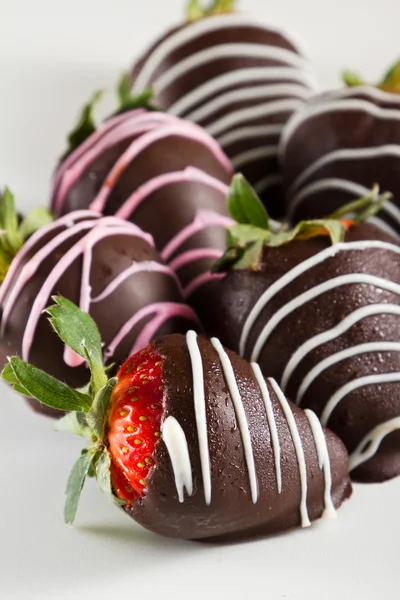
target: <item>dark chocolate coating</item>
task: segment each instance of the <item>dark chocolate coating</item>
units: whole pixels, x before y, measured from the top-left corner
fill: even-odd
[[[293,129],[283,145],[282,163],[287,194],[287,207],[294,222],[303,219],[323,217],[348,202],[362,195],[353,184],[369,189],[375,184],[379,184],[382,191],[389,191],[393,193],[393,202],[396,207],[400,207],[400,96],[386,92],[361,87],[348,90],[337,90],[314,98],[300,110],[296,118],[302,121]],[[297,178],[316,162],[337,151],[350,151],[350,154],[335,157],[311,172],[296,185]],[[308,194],[295,208],[292,204],[298,194],[311,185],[326,181],[328,186]],[[389,212],[385,211],[379,216],[398,232],[400,231],[400,219],[392,217]],[[315,107],[323,110],[317,114],[309,110]],[[372,155],[364,154],[369,149],[374,151]]]
[[[89,311],[98,326],[104,345],[105,356],[108,364],[115,363],[117,368],[129,357],[138,337],[155,314],[144,316],[125,333],[112,352],[108,352],[108,346],[124,325],[142,309],[156,303],[174,303],[184,307],[178,284],[172,273],[156,269],[162,262],[157,252],[146,239],[136,235],[136,228],[123,221],[103,219],[91,213],[69,214],[75,233],[62,243],[56,244],[56,248],[43,260],[36,262],[39,251],[48,248],[57,236],[69,230],[64,218],[59,225],[43,228],[38,239],[25,253],[19,267],[13,275],[8,292],[3,300],[1,308],[3,319],[7,300],[24,275],[23,269],[28,265],[36,267],[30,279],[25,282],[9,313],[0,342],[0,364],[4,365],[9,355],[18,355],[73,387],[80,387],[88,383],[89,373],[85,365],[69,367],[63,358],[64,346],[49,324],[48,316],[37,311],[39,316],[29,351],[23,355],[23,338],[29,318],[34,312],[33,305],[41,291],[47,278],[60,267],[59,277],[44,300],[43,308],[53,304],[52,295],[60,295],[79,305],[82,299],[83,263],[83,252],[79,253],[67,268],[63,269],[60,262],[70,250],[81,244],[86,254],[90,251],[89,237],[101,227],[105,234],[93,246],[87,282],[90,286],[91,301]],[[160,335],[177,332],[183,332],[196,325],[194,313],[187,307],[187,316],[176,315],[164,319],[155,334]],[[131,267],[144,262],[155,267],[133,273],[122,280],[102,299],[96,300],[109,285]],[[76,230],[84,223],[88,223],[89,228],[83,231]]]
[[[156,93],[155,102],[163,109],[193,121],[205,128],[218,140],[235,166],[235,159],[243,153],[256,149],[278,146],[280,134],[276,132],[262,137],[254,133],[235,141],[225,136],[247,127],[253,128],[276,124],[284,125],[296,108],[283,103],[281,109],[268,114],[260,114],[260,108],[289,100],[304,101],[304,92],[311,92],[311,85],[304,73],[308,66],[305,58],[302,67],[293,65],[286,56],[261,56],[255,52],[248,54],[231,51],[236,44],[289,51],[300,59],[299,50],[285,33],[248,19],[237,14],[214,16],[203,19],[204,27],[202,33],[194,33],[199,23],[185,23],[171,30],[157,40],[133,66],[131,75],[134,92],[141,92],[140,86],[136,88],[135,83],[142,70],[153,58],[165,42],[172,43],[173,47],[161,57],[144,87],[154,87]],[[280,173],[276,155],[271,157],[264,155],[254,157],[237,167],[253,185],[257,185],[266,177]],[[279,219],[283,214],[284,204],[281,181],[260,188],[259,192],[272,216]],[[200,53],[214,48],[217,54],[212,59],[188,69],[159,90],[158,81],[189,58],[197,58]],[[284,84],[299,85],[303,90],[303,97],[289,90],[274,94],[261,93],[260,89]],[[213,86],[222,76],[233,75],[240,70],[249,72],[258,68],[264,70],[264,79],[259,73],[252,78],[239,76],[220,87],[219,83]],[[201,100],[193,99],[189,106],[175,109],[182,99],[202,88],[206,84],[212,87],[206,92],[201,92]],[[219,131],[219,125],[215,131],[215,124],[227,117],[247,109],[248,113],[237,122],[228,124]],[[222,98],[223,103],[202,114],[197,110]],[[173,42],[181,32],[187,33],[192,30],[193,34],[181,44]],[[232,19],[230,26],[217,27],[216,22]],[[256,87],[261,96],[256,96],[253,91]],[[293,70],[298,72],[299,79],[293,76]]]
[[[251,310],[263,292],[293,268],[329,246],[328,238],[321,237],[306,241],[299,241],[277,248],[265,249],[261,271],[231,270],[222,281],[214,282],[207,304],[199,302],[200,316],[207,332],[220,338],[225,345],[237,351],[244,324]],[[339,285],[296,308],[280,321],[270,335],[257,360],[266,375],[270,375],[280,382],[285,368],[295,351],[309,339],[338,325],[344,318],[360,308],[373,304],[390,304],[400,306],[399,294],[365,283],[351,283],[346,285]],[[351,250],[337,253],[293,279],[268,302],[252,328],[246,345],[245,356],[249,358],[260,333],[277,311],[304,292],[333,278],[352,273],[362,273],[377,276],[400,285],[400,254],[380,247],[361,250]],[[346,395],[334,409],[327,424],[344,442],[351,455],[363,438],[378,425],[400,416],[400,381],[363,386]],[[300,385],[308,373],[323,360],[344,349],[369,342],[398,342],[400,338],[400,315],[380,312],[361,319],[340,335],[307,353],[292,373],[286,391],[290,398],[296,398]],[[301,408],[312,408],[320,417],[330,397],[348,382],[369,375],[400,372],[400,352],[392,351],[382,352],[372,351],[344,359],[327,368],[314,379],[302,399]],[[384,481],[400,474],[400,430],[384,437],[375,456],[351,471],[355,480],[373,482]],[[353,228],[346,234],[346,241],[379,240],[397,245],[395,240],[371,225],[364,224]]]
[[[164,358],[163,374],[165,410],[163,420],[172,415],[180,423],[186,436],[191,462],[193,482],[193,496],[185,495],[183,503],[179,502],[169,454],[162,437],[156,447],[155,461],[156,465],[147,478],[147,487],[144,497],[133,504],[128,513],[142,525],[162,535],[188,539],[216,539],[221,541],[269,534],[300,526],[299,510],[301,490],[299,470],[294,446],[285,416],[270,383],[268,385],[281,448],[282,494],[278,494],[273,451],[265,407],[258,385],[249,363],[228,350],[247,417],[254,456],[259,495],[255,505],[250,494],[249,479],[239,424],[217,352],[209,341],[203,338],[198,339],[203,365],[211,482],[211,503],[207,506],[205,501],[193,397],[192,368],[185,336],[174,335],[155,340],[157,354]],[[304,450],[308,483],[307,504],[310,521],[320,518],[324,505],[324,478],[318,464],[315,441],[306,416],[302,410],[291,405]],[[348,476],[348,458],[344,446],[334,434],[324,430],[332,469],[332,499],[336,508],[351,495],[351,486]]]

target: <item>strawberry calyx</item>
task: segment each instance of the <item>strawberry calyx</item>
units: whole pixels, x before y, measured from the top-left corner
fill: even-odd
[[[67,135],[67,147],[60,159],[61,162],[76,149],[98,129],[97,120],[95,116],[95,112],[98,105],[104,94],[104,90],[97,90],[92,95],[89,100],[84,106],[78,116],[76,124],[73,128]],[[131,94],[132,82],[129,73],[123,73],[116,87],[117,104],[117,108],[106,120],[128,111],[142,108],[149,111],[161,110],[152,103],[154,92],[152,89],[147,89],[137,96]]]
[[[343,80],[347,87],[356,87],[360,86],[371,85],[383,91],[396,94],[400,94],[400,60],[398,60],[390,67],[379,83],[375,84],[369,84],[356,73],[346,70],[342,74]]]
[[[9,188],[5,187],[2,193],[0,193],[0,283],[2,283],[7,273],[13,259],[24,244],[25,240],[37,230],[43,226],[52,222],[54,218],[49,210],[44,207],[38,207],[29,212],[21,221],[16,210],[14,197]]]
[[[228,197],[228,206],[230,213],[236,224],[227,229],[227,248],[223,256],[213,265],[213,273],[225,272],[231,269],[247,269],[258,271],[261,267],[263,253],[265,248],[278,247],[296,240],[308,240],[315,237],[324,236],[329,236],[332,244],[344,241],[345,235],[349,228],[364,222],[380,211],[383,204],[392,196],[388,193],[380,194],[378,186],[374,186],[369,196],[350,202],[325,218],[299,222],[293,227],[273,221],[255,191],[242,175],[238,174],[233,178]]]
[[[200,0],[190,0],[187,5],[186,14],[188,21],[195,21],[207,17],[220,14],[231,12],[235,9],[236,0],[215,0],[208,6],[203,6],[203,2]]]
[[[71,472],[67,485],[64,518],[67,523],[72,523],[75,518],[81,493],[87,476],[95,476],[100,489],[118,506],[131,505],[145,490],[147,477],[152,466],[152,458],[159,435],[163,406],[163,396],[160,359],[149,346],[126,362],[115,377],[109,378],[103,363],[102,346],[100,334],[91,316],[63,297],[54,297],[55,305],[47,308],[50,324],[63,342],[86,361],[90,370],[90,382],[84,389],[71,389],[67,385],[17,357],[10,357],[1,375],[15,390],[48,406],[68,413],[56,423],[56,430],[78,435],[86,439],[87,443]],[[135,441],[140,434],[141,445]],[[141,469],[139,463],[145,465]]]

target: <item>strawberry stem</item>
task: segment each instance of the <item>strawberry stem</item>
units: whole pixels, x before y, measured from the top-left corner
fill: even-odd
[[[214,0],[208,7],[204,7],[202,0],[190,0],[187,7],[186,12],[187,17],[189,21],[195,21],[207,17],[219,14],[231,12],[235,9],[236,0]]]
[[[357,74],[351,71],[345,70],[342,74],[342,79],[347,87],[355,87],[369,85],[390,93],[400,94],[400,60],[398,60],[389,69],[381,80],[381,81],[376,84],[369,84]]]

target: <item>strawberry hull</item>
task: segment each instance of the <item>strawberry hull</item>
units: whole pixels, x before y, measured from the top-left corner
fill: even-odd
[[[157,354],[163,358],[164,411],[161,427],[161,437],[155,448],[155,467],[150,471],[144,496],[125,509],[134,519],[150,530],[166,536],[189,539],[203,539],[216,538],[221,540],[269,534],[308,524],[324,515],[330,516],[352,492],[348,476],[348,458],[344,446],[334,434],[324,431],[300,409],[288,403],[274,382],[268,382],[262,394],[259,380],[251,365],[230,351],[225,352],[218,343],[199,338],[191,331],[187,336],[175,335],[157,339],[154,344]],[[319,468],[326,447],[325,468]],[[330,471],[332,478],[331,491],[327,478]]]
[[[213,300],[201,315],[206,331],[219,337],[224,344],[241,353],[249,359],[258,361],[264,372],[276,378],[286,392],[300,407],[313,409],[324,423],[341,438],[349,451],[352,478],[357,481],[370,482],[384,481],[400,474],[400,404],[399,400],[400,370],[400,286],[399,268],[400,247],[392,237],[370,224],[354,226],[346,235],[346,243],[333,245],[322,237],[306,241],[297,241],[281,247],[265,249],[261,268],[258,272],[232,270],[214,287]]]

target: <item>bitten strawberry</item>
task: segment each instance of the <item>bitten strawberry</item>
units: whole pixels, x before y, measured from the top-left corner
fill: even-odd
[[[108,420],[109,428],[108,438],[110,453],[117,472],[123,475],[127,485],[121,487],[121,481],[112,475],[113,487],[119,497],[124,498],[130,501],[143,494],[146,487],[146,478],[154,462],[154,452],[156,443],[160,436],[161,420],[163,409],[162,360],[150,346],[129,359],[123,366],[117,374],[118,382],[112,392],[110,403],[110,412]]]
[[[133,518],[146,527],[163,535],[190,539],[213,538],[226,539],[271,533],[301,525],[305,527],[320,516],[333,517],[336,509],[352,493],[348,475],[348,458],[343,444],[330,432],[322,428],[314,413],[297,408],[288,401],[274,380],[264,379],[258,365],[249,363],[223,348],[218,339],[206,340],[190,330],[186,336],[177,334],[158,338],[124,364],[116,377],[108,380],[102,364],[100,336],[90,316],[65,299],[56,298],[56,305],[48,309],[53,327],[65,343],[87,360],[91,369],[91,382],[88,391],[74,390],[17,358],[11,358],[2,376],[18,390],[52,406],[73,411],[60,421],[58,428],[85,436],[89,441],[74,467],[68,482],[65,519],[69,523],[74,520],[81,491],[87,474],[95,474],[100,488]]]

